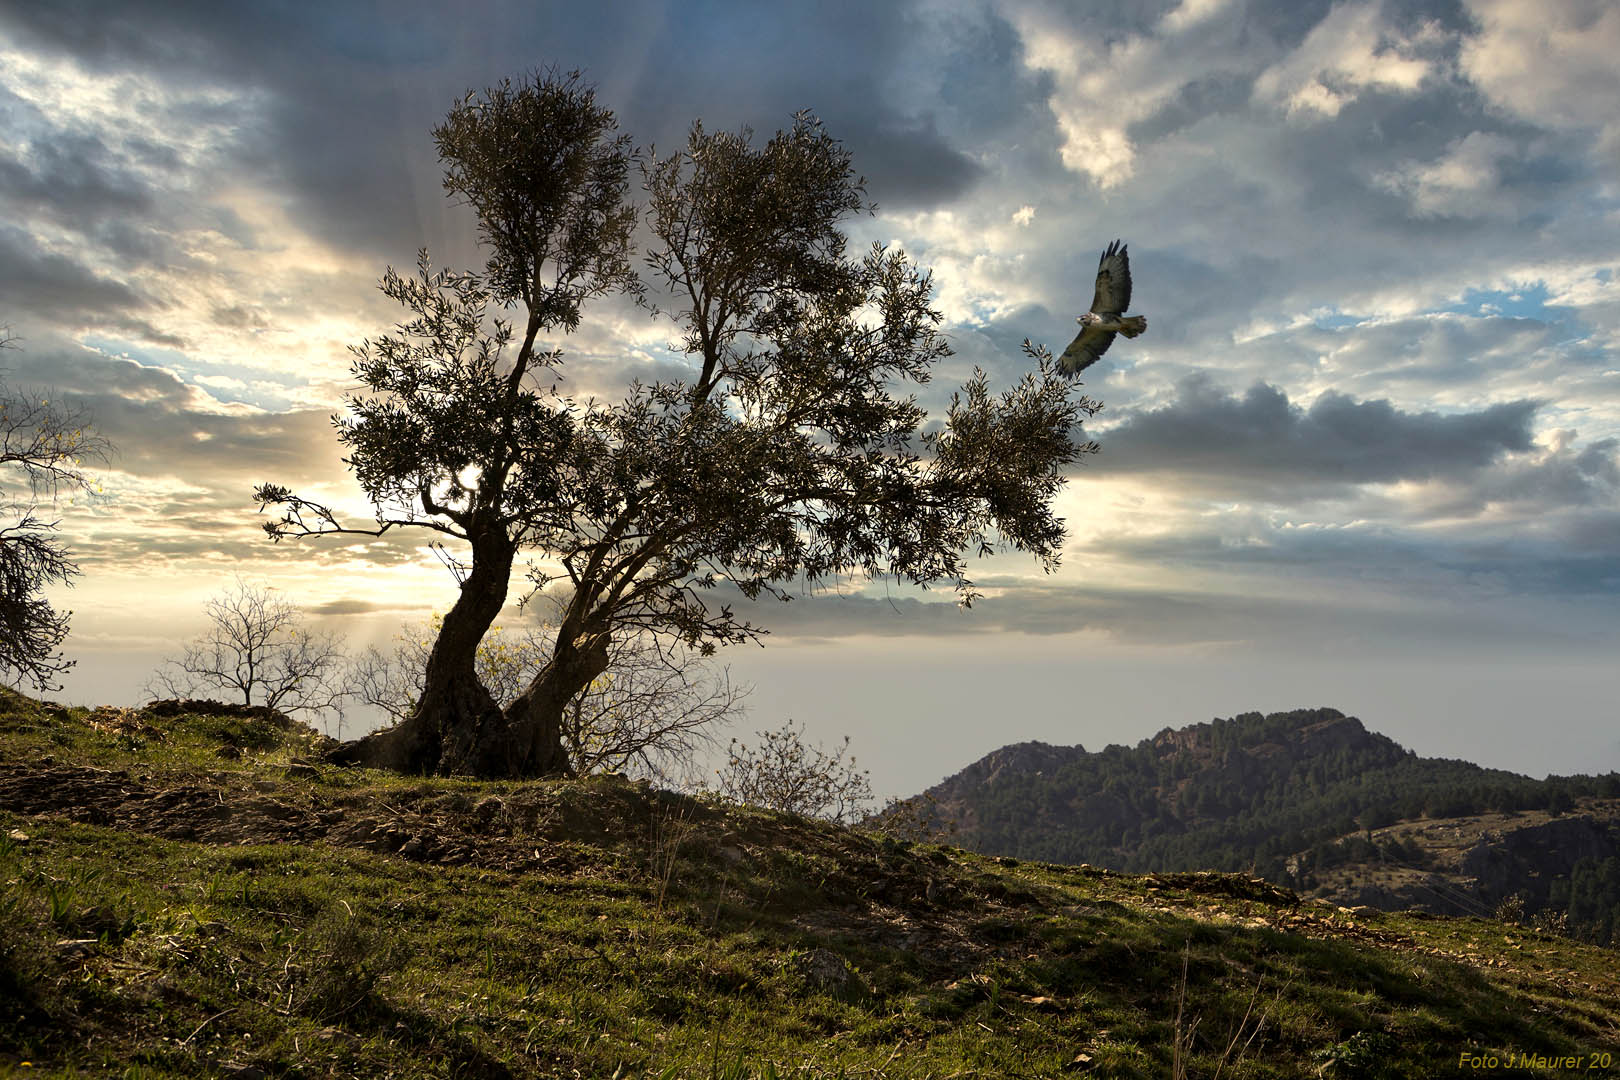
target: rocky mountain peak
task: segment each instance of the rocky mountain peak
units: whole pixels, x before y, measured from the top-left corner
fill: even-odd
[[[970,787],[994,784],[1014,777],[1039,775],[1053,771],[1068,762],[1087,753],[1083,746],[1056,746],[1040,741],[1029,741],[1001,747],[966,768],[951,779]]]

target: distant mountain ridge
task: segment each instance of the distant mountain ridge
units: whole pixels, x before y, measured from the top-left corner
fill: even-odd
[[[1531,778],[1458,760],[1422,758],[1335,708],[1315,708],[1263,715],[1256,712],[1160,732],[1132,747],[1113,745],[1096,752],[1029,741],[1000,748],[909,801],[910,811],[938,826],[954,825],[953,842],[984,853],[1147,873],[1205,869],[1248,872],[1347,902],[1477,913],[1509,896],[1523,896],[1531,911],[1564,903],[1584,888],[1610,925],[1620,931],[1620,775]],[[1468,851],[1451,851],[1458,836],[1474,837]],[[1569,816],[1544,836],[1523,829],[1547,830],[1551,818]],[[1554,835],[1582,841],[1574,847],[1549,841]]]

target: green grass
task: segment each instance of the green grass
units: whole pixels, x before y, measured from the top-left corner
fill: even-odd
[[[1003,860],[658,792],[614,780],[487,784],[295,765],[318,756],[318,737],[236,717],[89,714],[9,695],[0,701],[0,1069],[1,1076],[796,1077],[1393,1077],[1458,1075],[1460,1054],[1592,1056],[1620,1048],[1620,992],[1614,953],[1500,923],[1397,915],[1352,916],[1241,878],[1171,875],[1155,878]],[[1553,1067],[1512,1075],[1570,1076]]]

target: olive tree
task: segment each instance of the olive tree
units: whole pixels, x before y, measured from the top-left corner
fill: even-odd
[[[472,204],[489,257],[482,272],[433,270],[424,252],[414,278],[386,272],[382,289],[409,311],[396,332],[358,347],[353,373],[366,388],[335,421],[350,464],[376,509],[374,527],[345,526],[330,509],[271,483],[256,489],[260,506],[280,508],[266,527],[272,538],[424,527],[466,542],[459,595],[432,650],[421,697],[406,721],[339,750],[340,759],[415,771],[513,776],[569,773],[564,724],[568,706],[608,668],[615,639],[645,632],[708,655],[723,644],[756,640],[766,632],[742,604],[856,577],[890,577],[922,586],[949,582],[967,605],[975,596],[965,559],[1006,544],[1055,567],[1066,532],[1051,507],[1067,466],[1095,447],[1075,441],[1079,421],[1099,406],[1072,393],[1044,349],[1028,348],[1036,369],[999,395],[977,371],[935,427],[910,392],[950,350],[939,333],[930,277],[901,253],[878,246],[852,256],[839,223],[868,207],[848,152],[807,112],[760,146],[748,132],[712,133],[695,123],[679,152],[640,157],[646,283],[630,267],[637,211],[628,198],[633,151],[578,75],[503,85],[462,101],[435,133],[449,191]],[[674,324],[690,376],[635,383],[619,401],[574,402],[556,389],[560,351],[540,347],[540,334],[574,330],[586,302],[611,291],[644,292],[644,303]],[[561,607],[548,660],[515,701],[501,709],[475,675],[476,648],[505,601],[518,551],[532,553],[531,585],[558,597]]]
[[[60,611],[41,594],[52,585],[70,585],[81,570],[58,536],[60,521],[44,512],[75,492],[93,494],[96,486],[82,468],[86,460],[105,460],[112,447],[92,429],[89,415],[77,407],[52,402],[50,395],[8,387],[0,380],[0,676],[24,680],[42,692],[61,689],[56,677],[70,670],[76,662],[65,659],[59,649],[68,632],[71,611]],[[8,328],[0,327],[0,349],[15,346]]]

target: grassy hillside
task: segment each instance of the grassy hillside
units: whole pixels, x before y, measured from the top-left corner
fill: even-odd
[[[1463,1059],[1539,1055],[1549,1061],[1512,1075],[1570,1076],[1565,1056],[1602,1069],[1620,1046],[1620,983],[1611,952],[1489,921],[1386,915],[1313,904],[1243,875],[1133,875],[984,856],[689,798],[610,778],[529,784],[410,779],[314,764],[320,738],[267,716],[62,709],[6,694],[0,713],[0,1076],[439,1077],[1387,1077],[1473,1075]]]

